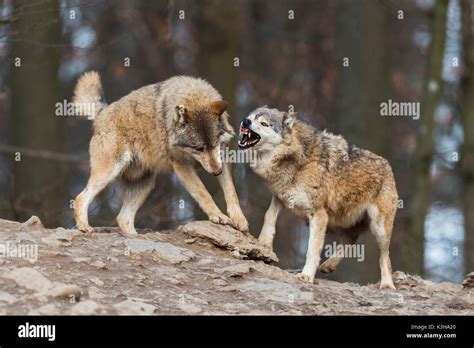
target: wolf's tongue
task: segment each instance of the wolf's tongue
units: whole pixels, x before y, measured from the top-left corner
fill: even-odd
[[[242,141],[246,140],[247,138],[248,140],[249,135],[248,130],[243,128],[241,132],[240,131],[239,139]]]

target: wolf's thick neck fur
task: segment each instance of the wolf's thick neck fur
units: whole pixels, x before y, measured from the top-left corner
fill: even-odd
[[[276,183],[291,182],[299,171],[307,164],[311,161],[318,161],[321,171],[329,170],[334,166],[337,159],[344,156],[347,152],[349,147],[347,141],[340,136],[325,131],[321,131],[302,121],[297,120],[291,130],[287,130],[283,135],[284,141],[271,152],[257,153],[257,162],[254,168],[255,172],[269,183]],[[279,167],[278,171],[272,170]],[[282,176],[282,168],[285,172]]]

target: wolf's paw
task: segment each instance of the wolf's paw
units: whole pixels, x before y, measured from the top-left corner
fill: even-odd
[[[233,226],[232,220],[227,216],[224,214],[220,213],[218,214],[213,214],[209,216],[209,220],[214,223],[224,225],[229,225]]]
[[[380,287],[381,290],[396,290],[396,289],[392,281],[384,281],[386,282],[381,282]]]
[[[273,251],[273,247],[272,242],[261,240],[259,238],[259,243],[266,248],[272,251]]]
[[[304,282],[311,283],[311,284],[314,283],[314,277],[310,277],[309,275],[302,273],[298,273],[296,276],[297,279]]]
[[[133,222],[127,221],[129,220],[124,219],[119,215],[117,218],[117,223],[119,227],[119,232],[122,236],[132,238],[138,236],[138,234],[135,229]]]
[[[120,230],[120,234],[124,237],[130,238],[134,238],[138,236],[138,233],[135,231],[125,231],[121,229]]]
[[[232,221],[232,225],[237,229],[243,232],[248,232],[249,230],[249,225],[245,217],[242,213],[239,213],[235,214],[230,214],[230,217]]]
[[[82,232],[90,234],[94,233],[95,231],[90,225],[86,224],[78,224],[76,228]]]
[[[336,268],[337,267],[337,263],[330,259],[328,259],[319,267],[319,271],[326,274],[333,272]]]

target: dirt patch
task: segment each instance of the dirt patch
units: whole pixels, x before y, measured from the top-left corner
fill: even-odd
[[[261,245],[251,235],[243,234],[229,227],[219,226],[206,221],[200,221],[181,226],[175,231],[141,233],[138,237],[133,239],[122,237],[116,228],[98,228],[96,233],[88,234],[62,228],[47,229],[34,217],[24,224],[0,219],[0,245],[4,245],[4,252],[0,260],[0,314],[179,314],[200,315],[209,314],[350,315],[354,314],[457,315],[474,314],[473,273],[466,280],[464,285],[444,282],[438,284],[397,271],[393,278],[398,291],[380,291],[376,284],[364,286],[319,279],[313,284],[301,283],[294,275],[267,263],[278,259],[275,254]],[[37,247],[37,257],[23,257]]]

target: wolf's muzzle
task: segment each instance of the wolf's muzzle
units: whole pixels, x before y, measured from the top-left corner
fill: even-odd
[[[250,127],[252,124],[251,120],[247,118],[246,118],[242,121],[239,134],[238,147],[241,149],[246,149],[255,145],[259,142],[261,138],[260,135],[250,129]]]

